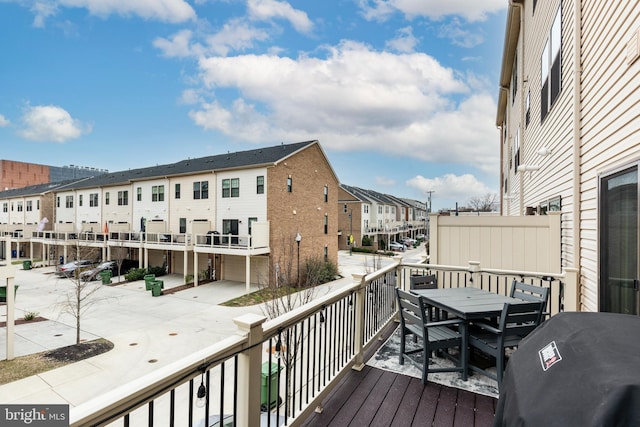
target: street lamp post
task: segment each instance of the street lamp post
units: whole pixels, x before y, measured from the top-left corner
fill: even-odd
[[[350,224],[349,244],[350,252],[350,256],[352,256],[353,239],[352,228],[352,209],[351,209],[349,214]]]
[[[297,244],[297,284],[300,285],[300,244],[302,237],[299,232],[296,235],[295,239]]]

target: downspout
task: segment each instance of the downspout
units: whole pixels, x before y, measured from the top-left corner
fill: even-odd
[[[573,189],[574,202],[573,217],[573,236],[574,254],[573,265],[577,270],[577,292],[578,296],[576,309],[579,311],[581,304],[581,288],[580,257],[581,247],[580,248],[581,197],[581,89],[581,0],[574,0],[574,86],[573,96],[574,100],[573,125],[574,130],[573,135],[573,151],[574,155],[573,162],[574,166]]]
[[[524,68],[524,53],[525,49],[524,44],[524,10],[522,2],[517,3],[513,0],[509,0],[511,5],[519,9],[519,15],[520,25],[518,41],[522,40],[522,43],[516,43],[516,53],[520,54],[515,56],[516,62],[515,66],[519,68],[518,75],[522,82],[519,96],[520,106],[520,117],[516,131],[517,134],[519,134],[520,164],[526,163],[523,161],[524,155],[525,140],[524,123],[524,91],[525,87]],[[520,181],[520,197],[519,216],[524,216],[524,191],[523,172],[521,172]],[[521,51],[517,50],[517,45],[521,45]],[[522,132],[517,132],[521,128]]]

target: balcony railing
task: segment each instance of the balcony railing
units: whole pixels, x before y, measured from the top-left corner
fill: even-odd
[[[438,275],[438,286],[449,287],[478,286],[488,290],[503,293],[511,279],[516,278],[552,287],[556,300],[550,307],[551,315],[563,309],[567,289],[576,286],[575,273],[553,274],[491,270],[482,270],[477,263],[462,267],[402,263],[397,258],[395,263],[368,275],[354,275],[354,283],[271,320],[255,314],[247,314],[234,320],[241,334],[226,339],[139,379],[71,409],[71,425],[147,425],[151,426],[196,425],[209,426],[220,420],[243,426],[257,426],[261,420],[266,426],[300,425],[350,369],[358,369],[364,365],[364,352],[396,314],[394,287],[408,288],[409,276],[427,272]]]

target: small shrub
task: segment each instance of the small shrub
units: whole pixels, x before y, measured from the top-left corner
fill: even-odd
[[[352,250],[353,252],[366,253],[375,253],[376,251],[371,248],[354,247]]]
[[[372,246],[373,244],[372,240],[370,236],[365,235],[365,236],[362,237],[362,246]]]
[[[307,286],[315,286],[335,280],[335,277],[338,276],[338,268],[332,261],[325,261],[319,258],[314,258],[306,259],[305,266],[303,283]]]
[[[145,274],[154,274],[157,278],[166,274],[165,268],[161,266],[152,266],[147,269],[147,273]]]
[[[194,278],[194,275],[190,274],[185,276],[185,284],[190,283],[192,283]]]
[[[125,274],[125,278],[127,281],[131,281],[142,280],[147,273],[146,274],[146,269],[142,268],[132,268],[130,271]]]
[[[26,312],[23,317],[25,321],[29,321],[33,320],[37,317],[39,313],[35,312]]]

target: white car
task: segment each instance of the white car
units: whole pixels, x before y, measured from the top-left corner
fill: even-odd
[[[389,243],[389,249],[393,251],[403,251],[405,250],[405,246],[402,244],[394,241]]]
[[[416,239],[419,240],[425,240],[426,238],[425,234],[418,234],[417,236],[416,234]]]

